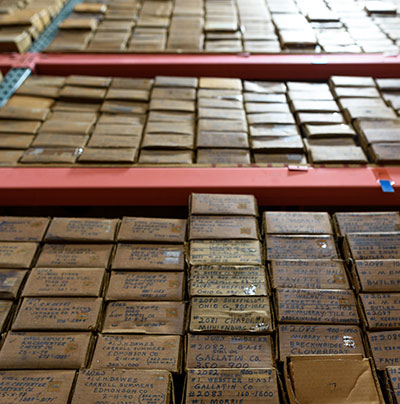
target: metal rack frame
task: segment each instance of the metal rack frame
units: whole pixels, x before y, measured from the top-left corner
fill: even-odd
[[[310,206],[383,206],[398,207],[400,203],[400,167],[315,168],[301,169],[294,167],[268,168],[251,167],[247,168],[4,168],[0,169],[0,206],[127,206],[164,205],[175,206],[186,205],[190,192],[242,193],[253,193],[261,205]],[[385,192],[379,181],[386,181],[393,185],[393,192]]]

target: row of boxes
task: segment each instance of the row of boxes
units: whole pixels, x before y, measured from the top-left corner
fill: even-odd
[[[392,3],[368,1],[364,4],[355,0],[349,1],[272,1],[252,0],[250,4],[242,0],[194,0],[188,1],[174,0],[122,0],[114,1],[102,0],[98,2],[86,2],[75,7],[74,13],[61,24],[59,33],[47,51],[116,52],[226,52],[235,53],[239,52],[266,53],[276,52],[349,53],[398,52],[399,35],[395,25],[399,23],[398,5]]]
[[[31,76],[0,111],[2,143],[0,153],[0,163],[4,165],[29,164],[164,164],[226,164],[230,165],[258,163],[304,164],[308,162],[316,164],[351,163],[395,163],[399,161],[400,129],[399,79],[379,79],[337,76],[331,78],[329,83],[244,81],[239,79],[178,77],[157,77],[153,80],[79,76],[60,77],[50,76]]]

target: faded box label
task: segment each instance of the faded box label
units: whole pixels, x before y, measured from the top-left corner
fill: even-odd
[[[389,294],[383,293],[376,293],[374,294],[370,293],[368,294],[361,294],[360,296],[364,311],[367,323],[367,327],[369,330],[392,329],[400,328],[400,293],[393,293]]]
[[[351,324],[358,325],[359,319],[355,298],[352,291],[344,290],[321,290],[299,289],[278,289],[276,294],[278,307],[277,309],[278,321],[283,322],[296,323],[316,323],[339,324]]]
[[[203,332],[258,333],[269,333],[273,331],[270,303],[268,297],[194,297],[191,301],[190,332]]]
[[[181,366],[181,337],[173,335],[171,336],[151,336],[129,335],[114,335],[100,334],[98,338],[91,366],[91,368],[121,368],[144,369],[161,369],[170,371],[175,373],[180,372]]]

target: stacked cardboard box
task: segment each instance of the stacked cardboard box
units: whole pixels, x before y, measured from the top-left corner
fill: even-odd
[[[340,258],[333,234],[333,230],[329,215],[325,212],[272,212],[266,211],[263,218],[267,258],[276,302],[278,329],[279,360],[284,363],[290,355],[324,355],[363,354],[364,350],[360,331],[356,300],[350,288],[344,264]]]
[[[396,117],[395,91],[384,90],[395,86],[391,81],[379,81],[380,94],[372,78],[346,77],[331,77],[331,91],[326,83],[250,81],[230,78],[158,76],[154,79],[118,78],[73,75],[68,77],[48,76],[30,76],[0,111],[0,165],[34,164],[125,165],[140,164],[147,165],[168,164],[179,165],[202,164],[238,165],[243,164],[302,164],[309,163],[366,163],[368,154],[370,162],[396,162],[399,138],[400,119]],[[379,147],[388,153],[378,158],[375,152]],[[384,97],[389,101],[388,94],[392,97],[390,106],[385,104]]]
[[[330,84],[333,92],[343,112],[348,124],[353,125],[357,128],[360,134],[360,143],[366,153],[369,153],[373,162],[384,162],[376,157],[373,152],[376,140],[371,142],[369,138],[369,130],[378,127],[382,130],[382,127],[396,119],[397,115],[391,107],[387,106],[379,91],[373,78],[369,77],[357,77],[335,76],[330,78]],[[352,154],[355,158],[355,162],[362,155],[365,162],[364,153],[358,148],[352,147]],[[380,131],[380,137],[385,135]],[[350,147],[346,150],[350,151]]]
[[[116,368],[161,369],[177,373],[181,373],[181,336],[185,333],[184,272],[184,245],[186,230],[186,219],[163,219],[123,217],[117,239],[118,243],[112,265],[109,285],[105,297],[107,303],[102,331],[99,335],[91,367],[96,368]]]
[[[215,397],[225,402],[236,397],[243,397],[243,403],[258,402],[279,403],[279,398],[271,337],[274,325],[265,270],[263,262],[257,222],[258,211],[255,199],[250,195],[192,194],[190,202],[189,237],[190,249],[189,256],[190,272],[189,290],[191,305],[189,332],[186,345],[187,353],[186,359],[187,381],[185,403],[212,403]],[[220,385],[221,377],[227,382],[226,387]]]
[[[22,53],[27,51],[33,43],[51,22],[51,21],[61,10],[65,2],[64,0],[33,0],[24,2],[0,2],[0,52],[17,52]]]
[[[157,76],[151,94],[147,123],[141,147],[140,163],[173,163],[177,164],[184,163],[191,164],[193,161],[193,152],[195,145],[195,119],[196,103],[198,79],[189,77],[167,77]]]
[[[398,313],[400,290],[399,280],[400,256],[400,235],[398,231],[400,224],[400,216],[398,212],[372,212],[370,213],[335,213],[335,221],[340,235],[345,237],[344,252],[348,258],[352,259],[352,279],[358,296],[362,317],[363,324],[369,344],[369,354],[374,359],[376,367],[379,371],[384,371],[387,366],[398,366],[400,362],[400,321]]]
[[[371,1],[362,4],[357,0],[348,1],[326,0],[305,1],[253,0],[250,3],[242,0],[120,0],[116,1],[100,0],[95,3],[85,2],[75,8],[74,12],[61,26],[58,36],[49,47],[49,51],[140,52],[226,52],[235,53],[244,51],[253,53],[262,52],[313,52],[343,53],[382,52],[397,53],[399,48],[399,36],[397,27],[399,22],[398,5]]]
[[[242,83],[240,79],[214,78],[208,78],[204,77],[199,79],[198,102],[197,145],[197,163],[216,164],[249,164],[251,161],[247,135],[248,130],[246,116],[243,105]]]

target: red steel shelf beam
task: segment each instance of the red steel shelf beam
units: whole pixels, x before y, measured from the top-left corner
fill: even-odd
[[[5,72],[12,67],[29,67],[39,74],[53,74],[62,75],[77,74],[149,77],[162,74],[167,75],[237,77],[251,79],[327,80],[331,75],[355,75],[379,77],[395,77],[399,75],[400,67],[400,56],[394,56],[379,54],[254,54],[116,54],[83,54],[0,54],[0,69]]]
[[[0,206],[63,206],[70,205],[93,206],[162,205],[177,206],[186,205],[190,192],[251,193],[256,195],[260,205],[309,206],[400,206],[400,167],[374,168],[370,167],[350,168],[310,168],[306,171],[299,171],[286,168],[261,168],[252,167],[248,168],[4,168],[0,169]],[[382,192],[378,179],[390,179],[396,192],[390,193]]]

